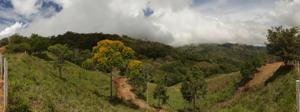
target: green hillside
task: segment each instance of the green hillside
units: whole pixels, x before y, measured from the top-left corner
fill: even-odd
[[[42,59],[24,54],[9,54],[5,56],[8,58],[9,66],[9,111],[25,112],[29,111],[46,112],[53,112],[51,111],[64,112],[74,111],[83,112],[92,112],[99,111],[103,108],[103,112],[121,112],[132,112],[136,110],[123,105],[117,103],[113,105],[109,103],[107,98],[109,90],[109,80],[106,74],[93,71],[88,71],[77,66],[71,63],[66,64],[63,74],[63,78],[59,78],[56,69],[54,69],[51,61],[46,61]]]
[[[298,77],[297,73],[293,70],[286,73],[285,72],[277,74],[278,75],[275,79],[268,83],[265,87],[259,88],[254,89],[247,92],[239,99],[238,99],[230,106],[220,110],[222,111],[220,112],[296,112],[296,82],[295,82]]]
[[[9,109],[12,111],[52,111],[57,111],[62,112],[71,110],[78,111],[94,111],[103,109],[104,112],[111,111],[122,112],[126,111],[130,112],[139,110],[129,107],[125,104],[112,104],[108,101],[109,91],[109,78],[107,74],[83,69],[78,66],[71,63],[66,64],[63,74],[63,78],[60,78],[54,68],[51,59],[47,60],[42,59],[21,53],[19,54],[7,54],[9,65]],[[225,100],[234,94],[231,93],[225,94],[223,92],[229,89],[234,90],[234,88],[224,84],[235,80],[240,76],[236,73],[230,74],[225,74],[212,77],[207,80],[211,95],[209,95],[210,106],[221,100]],[[181,105],[186,103],[183,99],[180,92],[180,84],[176,85],[168,88],[168,94],[171,98],[164,107],[168,110],[173,111],[184,108],[187,105]],[[156,85],[152,83],[149,86],[149,103],[152,105],[156,105],[158,101],[153,99],[153,91]],[[219,83],[213,83],[219,80]]]

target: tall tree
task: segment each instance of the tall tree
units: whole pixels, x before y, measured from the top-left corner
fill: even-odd
[[[207,86],[206,82],[204,78],[204,76],[201,71],[192,71],[186,78],[186,80],[182,83],[181,92],[183,96],[184,99],[191,103],[192,103],[193,107],[193,112],[197,111],[196,110],[196,105],[198,102],[198,100],[202,98],[203,99],[207,93]]]
[[[70,54],[71,54],[71,50],[68,50],[70,49],[66,46],[68,45],[57,44],[55,45],[53,45],[48,47],[48,51],[52,53],[56,56],[56,60],[54,64],[56,68],[57,67],[58,69],[60,78],[62,78],[62,72],[63,66],[65,62],[65,61]]]
[[[126,66],[129,60],[133,58],[134,54],[134,51],[130,48],[126,46],[120,41],[106,40],[101,40],[103,41],[99,41],[95,47],[93,47],[93,55],[92,59],[96,61],[101,68],[103,68],[108,72],[110,72],[110,98],[112,98],[113,97],[112,92],[112,86],[113,72],[117,71],[118,70],[122,70],[127,67]]]
[[[276,56],[280,57],[282,61],[286,62],[285,63],[285,65],[288,61],[293,60],[300,59],[298,58],[300,47],[300,37],[299,30],[297,27],[287,28],[286,29],[281,26],[277,27],[273,27],[273,28],[268,30],[267,39],[268,40],[267,47],[269,53]]]
[[[161,107],[161,105],[166,103],[169,98],[169,96],[167,94],[167,89],[166,85],[167,75],[165,75],[159,82],[156,87],[154,91],[153,97],[155,98],[153,99],[158,99],[158,106]]]

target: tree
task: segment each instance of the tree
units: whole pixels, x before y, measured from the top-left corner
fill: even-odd
[[[150,64],[144,64],[144,66],[142,72],[143,76],[145,77],[146,89],[146,98],[148,104],[149,102],[149,89],[148,84],[150,81],[152,76],[153,70],[154,72],[154,67]]]
[[[207,93],[207,85],[205,81],[204,76],[201,71],[192,71],[190,75],[187,76],[185,81],[182,83],[181,92],[183,96],[184,99],[193,104],[193,112],[197,111],[196,110],[196,103],[199,101],[197,100],[201,98],[203,99]]]
[[[124,67],[125,69],[128,62],[134,55],[134,51],[130,48],[126,46],[120,41],[106,40],[101,40],[103,41],[99,41],[95,47],[93,47],[93,54],[92,59],[96,61],[98,64],[100,66],[108,72],[110,72],[110,97],[112,100],[112,84],[113,72],[117,70],[124,70]]]
[[[257,72],[257,68],[261,67],[266,61],[266,60],[263,55],[258,55],[254,56],[248,60],[245,61],[245,63],[241,65],[240,71],[242,78],[241,82],[240,84],[242,85],[250,79],[252,79],[253,75]]]
[[[57,44],[55,45],[53,45],[48,47],[48,51],[52,53],[56,56],[56,60],[54,64],[54,66],[58,68],[58,70],[60,78],[62,78],[62,72],[63,66],[65,62],[65,61],[70,54],[71,54],[71,50],[68,50],[70,49],[66,46],[68,45]]]
[[[169,98],[169,97],[167,94],[166,80],[167,80],[166,74],[159,82],[156,87],[154,91],[153,97],[155,98],[153,99],[158,99],[158,106],[160,107],[161,105],[166,103]]]
[[[31,48],[30,44],[28,42],[28,38],[25,37],[17,34],[15,34],[11,36],[8,39],[8,44],[7,48],[9,52],[22,52],[29,51]]]
[[[281,26],[277,27],[273,27],[273,28],[268,30],[267,39],[268,40],[267,47],[269,54],[271,54],[280,57],[283,62],[284,60],[284,62],[286,65],[288,61],[298,59],[299,52],[300,46],[300,36],[298,28],[296,27],[289,28],[285,29]]]
[[[143,94],[146,90],[147,83],[145,74],[141,72],[143,72],[144,65],[141,61],[137,60],[132,60],[128,63],[126,73],[129,78],[129,83],[130,81],[131,85],[133,85],[135,89],[135,93],[140,97],[143,97]]]
[[[30,36],[29,43],[31,47],[30,51],[28,52],[35,54],[41,54],[41,52],[47,50],[47,49],[49,45],[49,39],[42,37],[36,34],[33,34]]]

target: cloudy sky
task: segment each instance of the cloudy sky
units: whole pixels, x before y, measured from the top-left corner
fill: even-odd
[[[132,37],[162,42],[166,44],[177,46],[190,44],[205,43],[226,43],[224,42],[262,45],[266,40],[266,30],[273,26],[283,25],[287,27],[292,26],[300,26],[300,0],[0,0],[0,38],[2,38],[17,33],[24,35],[29,35],[32,33],[37,33],[44,36],[62,34],[68,31],[72,31],[82,33],[98,32],[119,34],[122,35],[124,34]]]

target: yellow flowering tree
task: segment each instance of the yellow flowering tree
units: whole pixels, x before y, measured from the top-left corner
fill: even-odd
[[[106,71],[111,73],[110,78],[110,96],[112,99],[112,79],[113,75],[112,73],[117,70],[121,70],[125,68],[126,67],[129,60],[133,58],[134,54],[134,51],[130,48],[124,45],[121,41],[107,40],[101,40],[103,41],[99,41],[95,47],[93,47],[93,54],[92,59],[101,67],[106,69]]]

